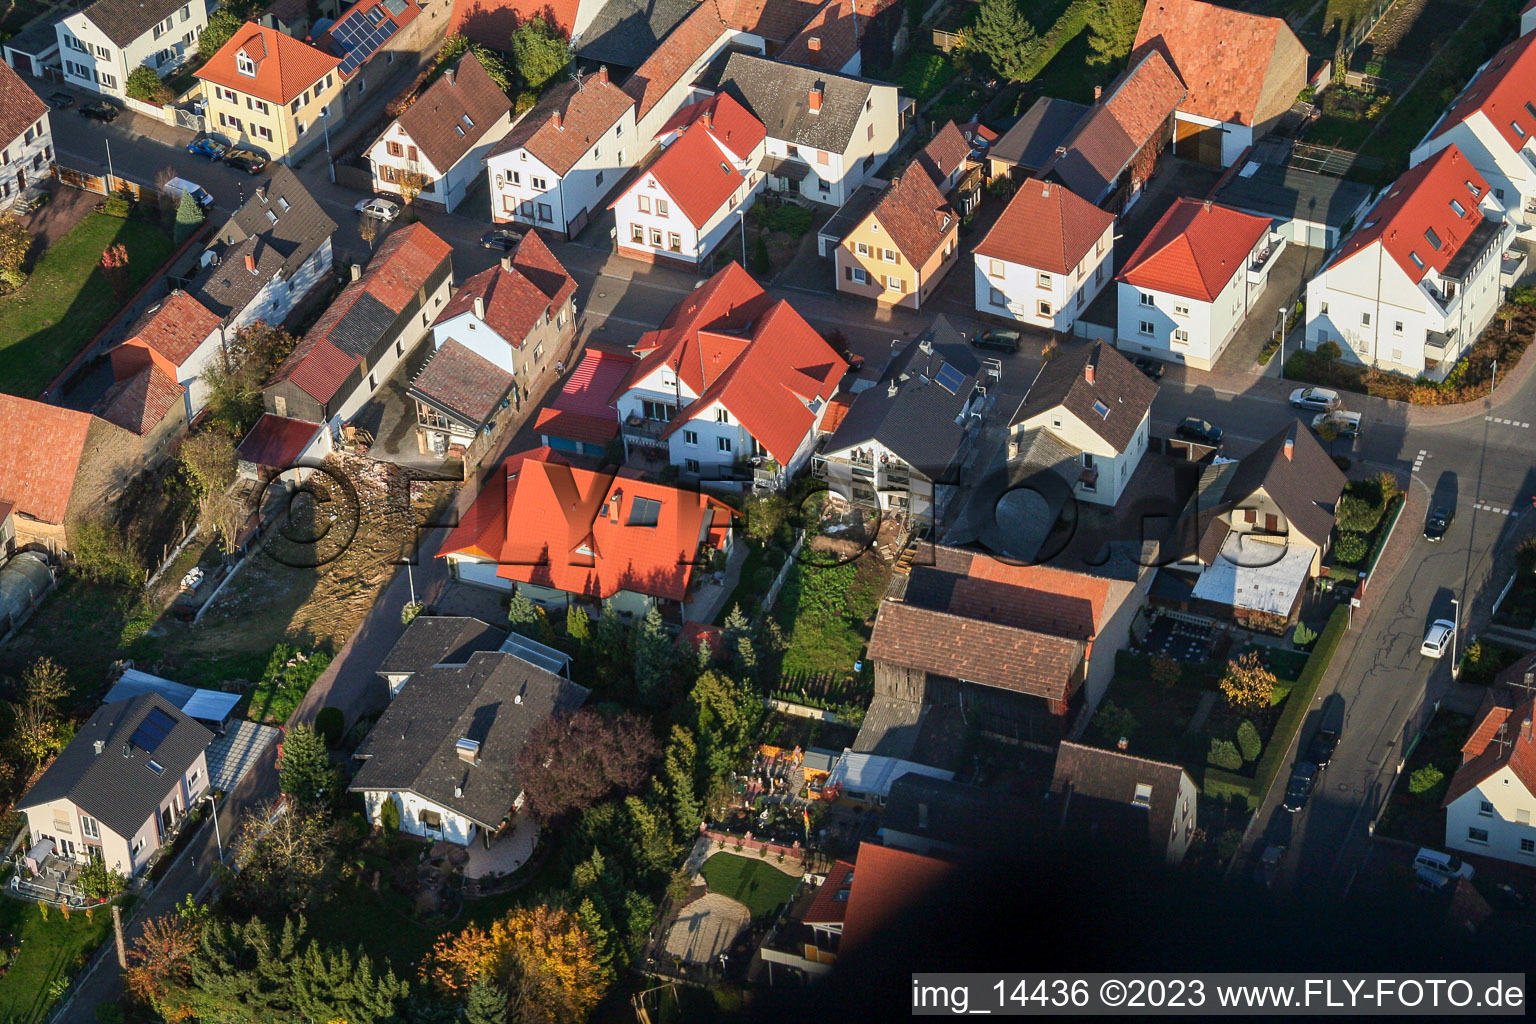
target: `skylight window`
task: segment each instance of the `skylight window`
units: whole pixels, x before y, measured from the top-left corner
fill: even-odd
[[[1517,122],[1511,120],[1510,125],[1512,130],[1519,138],[1524,139],[1527,134],[1524,128]]]
[[[474,127],[474,122],[469,114],[465,113],[460,117],[466,127]]]
[[[1093,411],[1102,419],[1106,419],[1110,411],[1109,407],[1101,401],[1095,401],[1093,405]]]
[[[1136,805],[1145,807],[1150,805],[1152,793],[1152,786],[1148,784],[1138,783],[1136,787],[1132,802]]]
[[[165,771],[164,767],[154,760],[152,759],[147,762],[147,766],[157,775],[162,775]]]
[[[1410,259],[1419,270],[1425,270],[1425,261],[1415,252],[1410,250]]]
[[[286,212],[290,209],[290,203],[283,197],[279,197],[278,204],[282,210]]]
[[[1465,217],[1466,213],[1465,207],[1457,200],[1453,198],[1450,201],[1450,205],[1454,213],[1459,217]]]
[[[463,127],[459,125],[455,125],[454,127],[457,135],[461,137],[465,136],[465,132]]]
[[[659,520],[660,501],[653,499],[641,497],[636,497],[631,502],[628,526],[656,526]]]
[[[1524,105],[1526,112],[1536,119],[1536,105],[1529,101],[1526,101]]]
[[[1480,199],[1482,192],[1481,188],[1470,180],[1466,180],[1465,184],[1470,194],[1476,199]]]
[[[1433,228],[1427,228],[1424,233],[1424,237],[1434,250],[1438,250],[1441,246],[1441,241]]]

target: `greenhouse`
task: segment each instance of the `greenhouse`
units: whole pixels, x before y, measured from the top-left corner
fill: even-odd
[[[0,569],[0,637],[4,637],[25,622],[35,607],[51,588],[53,581],[52,571],[44,558],[36,553],[27,551],[15,556]]]

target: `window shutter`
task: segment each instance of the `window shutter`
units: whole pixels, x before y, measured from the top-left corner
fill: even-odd
[[[849,265],[844,265],[845,279],[851,281],[853,280],[853,268]]]

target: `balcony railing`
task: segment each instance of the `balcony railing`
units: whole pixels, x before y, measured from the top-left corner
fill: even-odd
[[[635,416],[629,416],[624,422],[622,426],[623,433],[629,436],[647,439],[659,439],[669,426],[668,421],[646,419]]]

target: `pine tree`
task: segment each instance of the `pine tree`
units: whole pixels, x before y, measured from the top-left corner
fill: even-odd
[[[599,677],[604,684],[613,685],[620,675],[620,667],[629,664],[630,630],[616,612],[610,607],[605,606],[594,628],[592,649],[598,661]]]
[[[1011,80],[1023,80],[1041,54],[1043,46],[1034,29],[1021,13],[1016,0],[981,0],[975,22],[966,33],[966,44],[987,58],[997,73]]]
[[[567,638],[571,649],[569,653],[574,657],[584,656],[589,649],[592,633],[592,626],[590,617],[582,607],[573,602],[567,606],[566,621],[565,625]]]
[[[201,209],[191,193],[183,191],[177,208],[174,223],[174,241],[179,245],[192,236],[205,219]]]
[[[676,648],[672,637],[666,629],[658,609],[653,607],[635,630],[633,641],[633,653],[634,679],[640,699],[649,706],[659,707],[667,704],[669,688],[676,661]]]
[[[508,1016],[508,995],[493,979],[483,976],[472,982],[466,994],[464,1006],[464,1024],[507,1024]]]
[[[1087,59],[1089,66],[1113,64],[1128,55],[1135,42],[1143,12],[1144,0],[1100,0],[1089,20],[1089,45],[1092,52]]]
[[[331,759],[324,740],[314,729],[307,725],[299,725],[289,732],[283,743],[282,756],[278,766],[280,790],[306,805],[314,805],[324,800],[337,784],[338,772]]]
[[[637,796],[632,795],[625,798],[625,808],[629,823],[628,847],[637,867],[642,873],[652,875],[666,871],[675,859],[672,824],[665,814]]]
[[[642,893],[631,891],[625,894],[623,904],[625,929],[629,942],[629,951],[631,956],[638,956],[643,948],[649,929],[656,916],[656,906],[654,900]]]
[[[763,714],[763,700],[743,684],[717,673],[705,673],[697,679],[687,698],[687,712],[699,744],[699,767],[704,778],[719,778],[727,775],[746,754],[753,734]]]
[[[510,598],[508,620],[512,632],[536,640],[539,634],[540,614],[541,609],[519,591],[514,591]]]
[[[614,940],[612,924],[606,902],[601,896],[594,897],[589,895],[581,898],[577,908],[577,915],[583,927],[591,938],[598,962],[605,977],[610,978],[623,965],[619,960],[621,950]]]
[[[690,730],[680,725],[674,725],[663,756],[659,782],[672,819],[676,836],[685,841],[696,836],[699,823],[702,819],[696,779],[698,754],[694,737]]]

